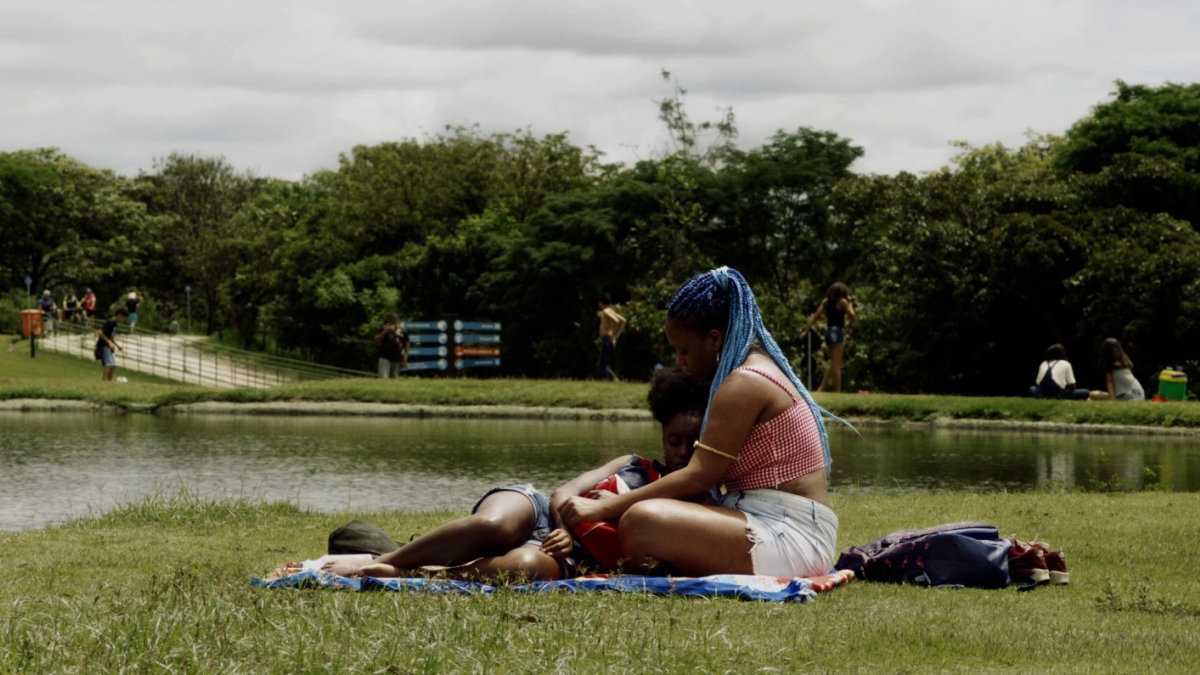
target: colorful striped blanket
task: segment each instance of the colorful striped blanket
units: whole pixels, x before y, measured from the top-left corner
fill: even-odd
[[[842,571],[811,578],[783,578],[749,575],[716,575],[701,577],[651,577],[620,575],[593,575],[558,581],[499,586],[484,583],[427,578],[348,578],[321,570],[319,560],[285,564],[264,577],[251,577],[251,585],[263,588],[338,588],[356,591],[381,590],[432,593],[475,594],[489,595],[502,590],[525,593],[582,592],[619,592],[669,595],[719,597],[778,602],[804,602],[816,599],[817,594],[847,583],[855,577],[852,572]]]

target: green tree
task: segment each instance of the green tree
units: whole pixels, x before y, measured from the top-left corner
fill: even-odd
[[[185,285],[192,284],[201,298],[206,317],[206,332],[210,334],[223,325],[230,325],[229,308],[222,308],[220,301],[220,286],[236,272],[237,262],[230,249],[238,234],[235,221],[239,213],[262,189],[266,181],[248,174],[240,174],[222,157],[209,158],[174,153],[156,161],[153,173],[143,173],[139,179],[147,186],[145,198],[151,212],[162,217],[166,224],[158,233],[157,242],[163,254],[147,262],[151,265],[146,274],[160,290],[175,298],[176,311]]]
[[[1200,228],[1200,84],[1165,84],[1159,87],[1128,84],[1118,79],[1113,99],[1095,106],[1090,115],[1076,122],[1066,134],[1065,143],[1057,157],[1057,165],[1063,172],[1083,174],[1098,179],[1091,181],[1091,201],[1101,207],[1123,206],[1151,214],[1166,213]]]
[[[129,275],[140,255],[153,221],[135,197],[136,187],[111,172],[92,168],[54,149],[37,149],[0,154],[0,238],[4,243],[0,250],[0,285],[8,288],[24,286],[23,278],[29,275],[35,288],[73,284],[94,286],[99,292],[108,286],[113,294],[121,279]]]

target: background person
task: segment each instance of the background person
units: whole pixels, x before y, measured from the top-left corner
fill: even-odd
[[[816,391],[822,392],[832,378],[835,392],[841,392],[842,368],[846,338],[845,330],[847,319],[854,320],[856,316],[849,298],[849,290],[845,283],[837,282],[828,287],[826,295],[804,329],[800,332],[800,340],[804,339],[813,326],[822,315],[826,315],[827,325],[824,338],[829,349],[831,361]]]
[[[41,337],[45,337],[49,333],[57,334],[57,328],[56,322],[57,316],[57,306],[52,296],[51,291],[47,289],[43,292],[42,296],[38,301],[38,307],[42,315]]]
[[[598,361],[598,377],[603,380],[614,381],[618,379],[610,365],[615,353],[615,345],[627,322],[625,318],[611,308],[611,298],[608,293],[602,293],[598,301],[598,315],[600,319],[599,335],[600,345],[600,353]]]
[[[70,288],[64,300],[64,318],[68,324],[81,324],[83,317],[79,299],[76,296],[74,289]]]
[[[1097,368],[1106,374],[1106,390],[1090,392],[1089,399],[1096,400],[1141,401],[1145,399],[1144,391],[1132,373],[1133,364],[1116,338],[1107,338],[1101,345]]]
[[[671,301],[666,327],[667,339],[676,350],[676,363],[700,380],[711,380],[709,402],[700,439],[688,465],[641,489],[599,501],[572,497],[559,509],[566,524],[581,522],[617,521],[622,547],[632,566],[652,572],[697,576],[724,573],[789,577],[827,574],[834,564],[838,521],[829,504],[825,475],[831,463],[821,411],[791,369],[785,356],[764,326],[752,292],[740,273],[726,267],[693,277]],[[716,506],[688,502],[715,489],[720,501]]]
[[[99,338],[96,347],[96,356],[102,363],[102,381],[112,381],[116,368],[115,352],[123,350],[115,340],[115,335],[118,323],[123,322],[129,314],[125,308],[118,308],[113,315],[98,331]]]
[[[86,288],[85,293],[82,299],[82,308],[85,313],[87,321],[87,327],[91,327],[94,323],[97,298],[91,288]]]
[[[125,303],[125,307],[129,325],[129,332],[132,334],[135,330],[138,319],[138,309],[139,303],[143,302],[144,298],[134,291],[128,293]]]
[[[1030,395],[1041,398],[1085,400],[1089,398],[1089,390],[1082,388],[1078,388],[1072,366],[1067,359],[1065,348],[1060,344],[1055,343],[1048,348],[1045,360],[1040,364],[1034,385],[1030,387]]]
[[[401,325],[397,314],[393,313],[388,315],[385,325],[374,337],[374,341],[381,346],[377,366],[377,374],[379,378],[392,378],[399,377],[401,370],[407,367],[408,357],[410,349],[410,338],[408,332]]]

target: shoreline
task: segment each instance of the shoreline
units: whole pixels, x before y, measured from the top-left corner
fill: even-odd
[[[592,409],[566,407],[403,404],[350,401],[284,401],[237,403],[213,401],[162,405],[146,403],[104,404],[81,400],[24,398],[0,400],[0,413],[58,413],[182,415],[255,415],[276,416],[387,417],[429,419],[490,419],[637,422],[653,420],[648,410],[618,408]],[[1184,438],[1200,436],[1200,428],[1052,422],[936,417],[927,421],[891,420],[868,417],[851,417],[846,420],[859,428],[885,428],[931,430],[1180,437]]]

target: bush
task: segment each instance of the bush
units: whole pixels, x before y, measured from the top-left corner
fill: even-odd
[[[33,308],[32,301],[23,289],[15,288],[0,296],[0,333],[21,334],[21,310],[28,308]]]

